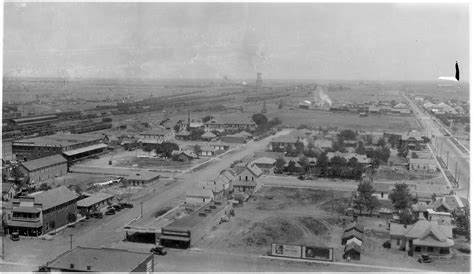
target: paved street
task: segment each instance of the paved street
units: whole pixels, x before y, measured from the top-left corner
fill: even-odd
[[[437,154],[441,156],[451,172],[454,176],[456,169],[456,164],[459,171],[459,188],[454,191],[462,197],[468,197],[468,187],[470,175],[470,159],[469,153],[464,153],[458,149],[454,143],[448,137],[444,135],[436,121],[429,115],[425,113],[408,97],[402,92],[402,96],[409,102],[412,109],[418,120],[421,122],[425,132],[422,132],[430,136],[436,136],[431,140],[433,146],[437,148]]]
[[[174,204],[185,197],[186,190],[196,183],[209,180],[217,176],[221,170],[229,167],[231,163],[246,156],[255,151],[263,149],[269,142],[275,136],[287,134],[289,130],[284,130],[257,142],[250,142],[226,154],[212,160],[212,165],[204,165],[203,167],[187,173],[181,173],[176,175],[177,180],[169,185],[169,181],[155,184],[146,189],[150,194],[137,201],[133,209],[126,209],[113,216],[107,216],[101,220],[92,219],[80,224],[75,228],[68,228],[57,235],[51,240],[29,239],[23,238],[18,242],[6,241],[5,250],[6,250],[5,261],[14,262],[26,265],[37,266],[55,257],[61,253],[69,249],[70,234],[74,234],[73,241],[73,246],[107,247],[124,239],[125,233],[122,228],[129,220],[140,215],[140,207],[139,202],[143,201],[143,214],[145,218],[150,217],[159,209]],[[50,252],[43,252],[46,250]]]

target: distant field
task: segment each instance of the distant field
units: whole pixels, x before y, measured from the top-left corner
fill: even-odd
[[[414,117],[410,117],[382,115],[375,115],[367,117],[359,117],[359,115],[352,113],[337,113],[325,111],[302,110],[298,109],[293,110],[283,109],[268,116],[273,117],[277,117],[281,119],[284,125],[296,127],[302,123],[311,127],[332,127],[347,128],[366,131],[377,131],[404,132],[413,129],[418,129],[419,125]]]

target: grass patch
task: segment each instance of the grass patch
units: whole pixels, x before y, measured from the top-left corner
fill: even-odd
[[[269,217],[260,222],[254,223],[251,227],[248,233],[243,240],[248,246],[259,246],[268,245],[272,243],[295,243],[299,242],[303,238],[304,234],[303,230],[298,227],[289,220],[281,217]]]

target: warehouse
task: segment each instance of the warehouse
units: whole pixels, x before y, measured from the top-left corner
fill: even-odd
[[[54,155],[63,154],[68,161],[68,163],[94,155],[102,153],[107,146],[104,142],[105,136],[101,135],[75,134],[54,134],[54,135],[25,139],[13,142],[12,146],[12,150],[17,160],[23,161],[27,161]]]
[[[77,208],[80,214],[84,216],[85,215],[92,212],[99,211],[103,208],[112,203],[112,201],[114,197],[114,195],[99,192],[77,202]]]
[[[141,171],[139,172],[133,173],[128,176],[127,179],[128,184],[133,185],[142,185],[157,182],[160,176],[158,173],[151,172],[147,171]]]
[[[109,248],[101,247],[103,248],[82,247],[78,246],[60,255],[53,260],[46,263],[45,267],[48,272],[132,272],[137,272],[150,273],[154,271],[154,257],[152,253],[135,252],[121,249]]]
[[[53,123],[57,123],[59,120],[57,116],[55,115],[41,115],[39,116],[32,116],[19,118],[15,118],[10,120],[10,125],[14,128],[16,129],[20,129],[30,127],[35,127],[53,124]]]
[[[67,160],[63,156],[59,155],[54,155],[39,159],[31,160],[32,161],[21,162],[19,167],[21,172],[29,178],[29,183],[35,184],[49,179],[53,179],[57,177],[61,177],[67,173]]]
[[[194,212],[190,215],[179,219],[161,229],[160,243],[164,246],[182,248],[189,248],[193,246],[215,225],[220,221],[223,216],[230,214],[231,209],[231,205],[214,201],[202,207]]]

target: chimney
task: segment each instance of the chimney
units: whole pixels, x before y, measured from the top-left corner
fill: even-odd
[[[70,269],[74,269],[74,264],[70,264]]]
[[[91,270],[91,266],[87,266],[87,270],[90,271]]]

